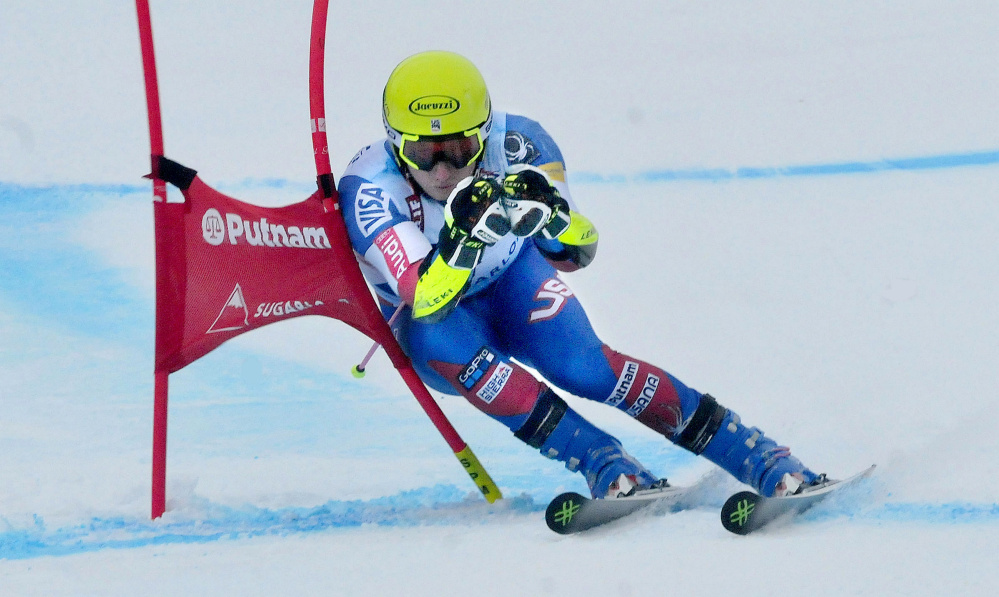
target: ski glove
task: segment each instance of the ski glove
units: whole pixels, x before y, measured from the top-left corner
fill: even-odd
[[[571,220],[569,202],[562,198],[545,173],[537,167],[519,163],[509,168],[502,187],[506,193],[503,199],[503,204],[510,221],[511,230],[515,235],[523,237],[532,236],[539,233],[549,240],[556,239],[569,228]]]
[[[419,268],[419,278],[416,285],[413,307],[413,318],[430,323],[440,321],[454,309],[466,290],[474,268],[479,262],[486,246],[494,244],[510,230],[509,221],[500,202],[503,191],[498,182],[490,178],[478,177],[469,177],[460,181],[449,197],[445,207],[445,225],[440,232],[435,253],[423,260]]]
[[[460,181],[449,197],[445,207],[445,227],[441,229],[437,248],[439,254],[449,266],[465,269],[472,269],[477,263],[485,246],[494,244],[509,231],[509,221],[499,200],[502,195],[502,189],[495,180],[483,177],[468,177]]]

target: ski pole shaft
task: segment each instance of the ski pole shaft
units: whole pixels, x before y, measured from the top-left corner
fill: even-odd
[[[360,378],[364,377],[367,364],[381,345],[375,341],[361,362],[353,367],[352,373],[355,377]],[[396,310],[388,321],[388,325],[391,326],[396,320],[402,311],[405,305],[404,301],[400,303]]]

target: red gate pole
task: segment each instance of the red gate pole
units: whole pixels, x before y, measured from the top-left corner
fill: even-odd
[[[154,411],[152,469],[151,516],[154,519],[162,516],[165,511],[167,427],[168,411],[168,381],[169,373],[165,371],[159,371],[154,374]]]
[[[166,203],[166,183],[158,177],[159,158],[163,156],[163,136],[151,22],[148,0],[136,0],[136,6],[144,75],[150,138],[151,173],[150,177],[153,181],[153,192],[154,210],[156,203]],[[152,462],[151,518],[159,518],[165,511],[166,458],[168,406],[168,380],[169,372],[157,370],[154,374],[154,408]],[[160,278],[161,260],[157,258],[157,282]],[[157,319],[161,317],[158,304],[157,309]]]

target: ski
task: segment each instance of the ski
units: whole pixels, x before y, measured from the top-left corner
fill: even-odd
[[[735,534],[746,535],[762,528],[778,519],[790,519],[800,514],[836,491],[867,477],[873,472],[875,464],[868,468],[844,480],[830,482],[819,489],[797,495],[767,498],[750,491],[744,491],[733,495],[726,501],[721,510],[721,522],[726,529]]]
[[[573,492],[566,492],[555,497],[547,507],[545,516],[548,527],[553,531],[560,534],[571,534],[584,531],[617,520],[645,507],[655,504],[674,507],[690,489],[686,487],[668,487],[639,491],[632,495],[623,497],[598,499],[592,499]]]

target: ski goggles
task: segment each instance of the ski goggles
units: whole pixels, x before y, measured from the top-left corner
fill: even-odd
[[[458,170],[474,163],[482,154],[484,149],[481,126],[471,130],[450,135],[442,136],[422,136],[402,133],[398,149],[398,153],[401,160],[414,169],[424,171],[429,171],[439,162],[446,162]]]

